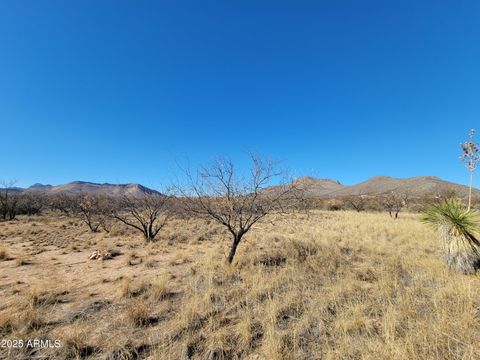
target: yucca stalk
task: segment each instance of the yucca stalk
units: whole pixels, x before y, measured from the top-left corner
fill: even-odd
[[[462,154],[460,158],[464,163],[469,172],[469,183],[468,206],[468,210],[472,209],[471,208],[472,193],[473,177],[473,173],[476,169],[477,165],[480,161],[480,144],[475,144],[474,141],[475,129],[471,129],[471,130],[468,136],[469,140],[465,142],[460,144],[462,150]]]
[[[480,243],[476,236],[479,232],[480,228],[480,218],[478,213],[474,210],[470,210],[460,201],[456,199],[449,199],[440,204],[433,207],[421,216],[422,221],[433,226],[437,229],[444,253],[444,260],[447,266],[460,272],[466,274],[474,273],[480,264]]]

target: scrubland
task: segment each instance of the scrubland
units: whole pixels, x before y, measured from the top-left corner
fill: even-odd
[[[60,340],[61,346],[49,348],[0,348],[0,359],[28,359],[41,356],[58,359],[324,359],[480,359],[480,275],[461,275],[445,268],[436,234],[412,214],[403,214],[395,221],[384,213],[370,213],[314,211],[310,213],[268,217],[245,236],[232,266],[225,263],[230,237],[217,225],[197,219],[171,221],[154,243],[148,244],[136,233],[118,224],[108,233],[92,233],[79,221],[53,215],[25,218],[0,224],[0,339],[41,339]],[[94,250],[108,250],[114,257],[108,260],[88,260]]]

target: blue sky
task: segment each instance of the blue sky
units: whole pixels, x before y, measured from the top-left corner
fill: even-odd
[[[218,154],[228,155],[244,166],[244,150],[249,149],[283,161],[297,176],[306,175],[337,179],[346,184],[356,183],[376,175],[402,176],[433,175],[465,184],[468,180],[467,173],[458,159],[460,143],[472,127],[479,127],[480,109],[480,1],[119,1],[5,1],[0,2],[0,130],[3,152],[0,168],[0,179],[18,179],[18,185],[27,186],[35,182],[57,184],[77,180],[101,182],[139,182],[155,188],[168,181],[178,162],[205,163]]]

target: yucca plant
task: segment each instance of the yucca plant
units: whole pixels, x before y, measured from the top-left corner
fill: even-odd
[[[480,218],[478,212],[474,210],[470,210],[460,201],[456,199],[448,199],[432,208],[422,215],[422,221],[433,226],[437,229],[444,251],[444,260],[448,267],[456,270],[465,274],[473,274],[480,265],[480,243],[476,236],[479,232],[480,228]]]
[[[469,186],[468,205],[468,210],[471,209],[472,189],[473,173],[476,169],[477,165],[480,161],[480,143],[475,145],[474,141],[475,129],[471,129],[471,130],[468,136],[469,140],[460,144],[462,150],[462,154],[460,158],[465,164],[469,172],[470,180]]]

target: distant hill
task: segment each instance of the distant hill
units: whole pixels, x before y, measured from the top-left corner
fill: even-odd
[[[434,176],[423,176],[408,178],[396,178],[385,176],[377,176],[355,185],[347,186],[343,185],[336,180],[328,179],[318,179],[310,177],[303,177],[293,181],[302,189],[304,189],[307,197],[332,198],[353,195],[358,195],[377,196],[390,193],[393,191],[406,194],[410,196],[419,196],[427,193],[438,194],[447,190],[453,190],[460,196],[466,196],[468,193],[468,187],[466,186],[446,181]],[[480,190],[474,189],[473,192],[480,196]],[[276,187],[274,186],[267,189],[270,191],[274,191]]]
[[[343,189],[345,186],[340,183],[339,181],[330,179],[319,179],[311,177],[301,177],[293,182],[301,189],[306,190],[308,195],[314,197],[321,197],[330,193]]]
[[[454,190],[460,196],[466,196],[468,193],[468,187],[463,185],[443,180],[437,177],[431,176],[423,176],[407,178],[396,178],[385,176],[377,176],[355,185],[345,187],[341,189],[328,193],[328,197],[337,197],[351,195],[379,195],[389,193],[393,191],[406,194],[410,196],[418,196],[427,193],[439,193],[446,190]],[[474,189],[475,193],[480,193],[478,189]]]
[[[42,192],[46,194],[52,194],[65,193],[69,194],[92,193],[113,196],[124,196],[122,195],[141,196],[146,194],[159,193],[156,191],[136,183],[124,184],[113,184],[105,183],[101,184],[97,183],[80,181],[76,181],[61,185],[54,186],[50,185],[35,184],[22,191],[29,191]]]
[[[327,194],[343,188],[344,187],[341,183],[336,180],[328,179],[319,179],[311,177],[306,176],[297,179],[292,182],[300,189],[304,190],[307,196],[316,197],[321,197]],[[277,185],[266,187],[266,188],[261,191],[264,193],[274,193],[281,190],[283,186]]]
[[[9,192],[14,193],[20,193],[25,190],[25,189],[18,187],[9,187],[7,188]]]

